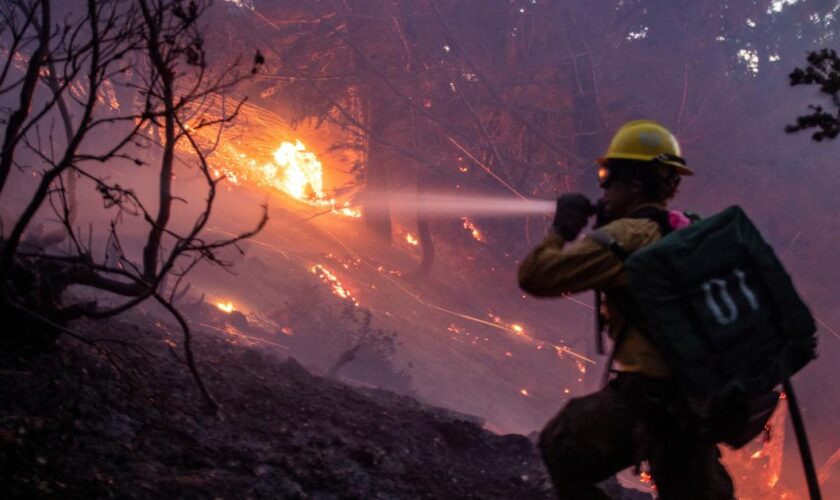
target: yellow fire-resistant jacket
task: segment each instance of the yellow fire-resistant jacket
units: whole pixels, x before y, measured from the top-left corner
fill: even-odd
[[[610,289],[626,284],[622,262],[613,252],[586,236],[568,244],[559,235],[552,233],[520,263],[518,275],[519,285],[525,292],[538,297],[551,297],[593,289],[603,290],[607,293],[606,312],[609,335],[614,339],[623,326],[624,321],[610,296]],[[650,377],[661,378],[669,376],[669,372],[661,356],[650,343],[636,328],[630,327],[615,356],[616,369],[627,372],[637,372]],[[648,219],[634,219],[627,218],[614,221],[600,228],[621,244],[627,252],[632,252],[659,239],[661,235],[657,223]]]

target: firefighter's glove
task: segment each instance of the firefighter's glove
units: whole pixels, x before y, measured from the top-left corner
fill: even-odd
[[[558,199],[556,212],[553,224],[553,230],[567,241],[573,241],[586,225],[589,217],[596,213],[596,208],[588,198],[581,194],[564,194]]]
[[[595,205],[595,217],[595,221],[594,228],[599,228],[607,224],[612,221],[612,217],[607,213],[606,208],[606,201],[602,198],[597,201]]]

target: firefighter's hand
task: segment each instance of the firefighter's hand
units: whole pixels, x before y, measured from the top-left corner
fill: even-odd
[[[581,194],[564,194],[557,200],[557,208],[553,224],[553,230],[567,241],[573,241],[586,225],[589,217],[596,213],[596,208],[588,198]]]

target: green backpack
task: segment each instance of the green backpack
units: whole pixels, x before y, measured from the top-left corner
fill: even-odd
[[[772,390],[816,357],[816,329],[813,317],[797,293],[787,273],[773,251],[740,207],[733,206],[713,216],[672,232],[628,256],[623,263],[632,304],[644,326],[643,332],[664,357],[694,413],[713,423],[720,441],[740,447],[758,434],[775,406],[777,394]],[[768,408],[760,419],[754,415],[761,408]]]

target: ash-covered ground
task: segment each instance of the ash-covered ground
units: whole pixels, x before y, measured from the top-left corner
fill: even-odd
[[[204,412],[195,386],[175,347],[180,341],[178,330],[139,312],[119,320],[74,323],[84,342],[65,335],[52,352],[23,356],[3,356],[0,394],[0,488],[6,498],[162,498],[549,498],[553,496],[532,442],[522,435],[497,435],[484,430],[470,418],[384,391],[355,388],[310,374],[295,361],[262,349],[243,346],[220,334],[197,335],[195,348],[201,373],[222,408],[216,416]]]
[[[472,418],[384,391],[360,389],[310,374],[292,358],[284,358],[264,349],[236,345],[236,341],[221,335],[198,335],[195,342],[199,369],[222,409],[214,416],[203,411],[196,387],[174,346],[180,341],[177,330],[148,316],[136,312],[123,319],[98,323],[80,322],[73,325],[85,341],[65,335],[54,351],[26,357],[3,357],[0,396],[0,489],[10,498],[554,498],[533,443],[524,435],[497,435],[482,429]],[[624,498],[648,498],[634,494]]]
[[[111,361],[89,346],[66,337],[52,353],[43,353],[33,360],[5,359],[0,430],[0,463],[2,490],[12,497],[45,496],[77,497],[366,498],[421,497],[546,498],[551,495],[543,488],[543,471],[530,441],[522,435],[496,436],[450,413],[383,391],[365,391],[311,375],[293,359],[282,359],[263,350],[237,346],[220,336],[200,336],[196,345],[201,371],[222,407],[217,417],[202,413],[194,384],[183,365],[175,361],[168,345],[178,340],[166,327],[136,316],[130,320],[76,324],[76,329],[108,350]]]

